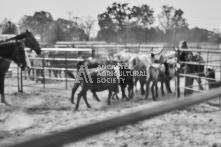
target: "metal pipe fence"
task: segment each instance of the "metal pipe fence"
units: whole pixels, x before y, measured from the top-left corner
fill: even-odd
[[[147,120],[170,112],[176,110],[191,106],[197,104],[205,102],[209,100],[215,99],[221,95],[221,88],[211,90],[207,92],[193,89],[189,88],[190,90],[194,90],[198,92],[204,92],[200,94],[195,96],[189,96],[182,99],[177,99],[169,100],[158,105],[152,108],[148,108],[134,112],[129,114],[123,115],[100,121],[94,123],[81,126],[68,130],[63,131],[55,134],[51,134],[34,139],[14,145],[9,145],[9,147],[56,147],[64,145],[68,143],[76,142],[89,137],[115,129],[122,126],[136,123],[143,120]],[[188,74],[181,74],[178,70],[177,79],[177,92],[180,92],[178,88],[182,88],[180,85],[180,76],[187,76],[195,78],[200,78],[199,76]],[[209,66],[209,60],[208,58],[207,63],[203,64],[196,63],[192,63],[194,65],[200,65]],[[43,61],[51,60],[56,59],[58,62],[60,58],[54,58],[52,59],[43,57]],[[59,69],[57,68],[52,68],[46,67],[40,68],[36,67],[35,69],[44,69],[42,70],[51,69]],[[67,70],[67,62],[64,68],[61,70]],[[68,59],[62,59],[62,61],[68,62]],[[178,48],[178,55],[182,50]],[[67,81],[67,77],[64,77],[63,80]],[[204,53],[210,54],[209,50]],[[209,80],[207,79],[211,80],[211,78],[203,78]],[[46,79],[45,75],[42,79]],[[35,60],[42,60],[42,58],[38,58],[40,59]],[[186,65],[187,64],[191,64],[189,61]],[[151,47],[150,50],[154,50]],[[198,49],[197,52],[201,52]],[[183,88],[188,88],[187,86]],[[221,67],[219,66],[217,65],[217,67]],[[172,48],[175,49],[175,47]],[[179,63],[179,58],[178,61]]]
[[[68,78],[64,71],[67,70],[74,72],[76,72],[76,66],[77,62],[81,61],[86,58],[79,58],[81,53],[82,56],[85,52],[86,53],[90,55],[86,57],[94,57],[98,56],[99,52],[103,57],[105,55],[100,51],[104,48],[102,47],[107,47],[110,49],[107,49],[109,53],[113,54],[118,52],[117,49],[127,47],[127,48],[130,52],[134,52],[133,50],[135,49],[140,51],[140,52],[144,51],[144,46],[146,51],[151,52],[152,52],[157,49],[158,50],[160,50],[168,48],[172,48],[170,47],[162,47],[162,45],[129,45],[120,45],[114,44],[116,45],[78,45],[81,47],[77,48],[42,48],[43,54],[43,56],[39,57],[30,57],[31,62],[36,62],[40,63],[40,66],[33,65],[31,69],[33,70],[29,78],[34,79],[38,82],[38,81],[42,82],[40,83],[31,82],[26,80],[28,76],[26,71],[23,75],[24,79],[23,80],[19,82],[19,85],[27,87],[29,84],[30,86],[28,87],[34,87],[32,88],[38,87],[42,84],[44,89],[45,88],[50,88],[50,84],[52,80],[54,82],[58,81],[60,83],[62,80],[64,83],[64,89],[70,89],[67,87],[70,87],[68,82],[73,82],[73,79]],[[50,55],[51,52],[56,52],[61,55],[56,55],[56,57]],[[75,57],[74,58],[70,58],[70,54],[73,54],[73,52],[75,53]],[[57,64],[52,65],[50,64],[55,63]],[[141,50],[141,47],[143,47],[143,50]],[[37,72],[41,72],[39,73],[37,75]],[[71,67],[69,66],[72,65]],[[61,77],[56,77],[59,76]]]

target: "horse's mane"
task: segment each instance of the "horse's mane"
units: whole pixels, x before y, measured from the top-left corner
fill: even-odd
[[[20,41],[14,42],[16,41],[9,41],[11,42],[6,42],[0,43],[0,47],[2,48],[6,47],[4,48],[8,48],[15,47],[15,45],[21,46],[23,43]]]

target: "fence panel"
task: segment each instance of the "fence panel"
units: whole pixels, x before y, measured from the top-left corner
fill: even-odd
[[[208,91],[208,80],[216,82],[221,81],[221,55],[220,57],[221,52],[220,50],[214,49],[212,47],[212,49],[201,47],[197,47],[199,48],[182,49],[178,49],[177,51],[179,56],[181,52],[191,52],[202,57],[204,60],[204,62],[195,62],[191,61],[185,62],[179,61],[180,64],[183,64],[192,66],[192,65],[196,67],[197,68],[201,68],[199,66],[201,66],[203,66],[206,70],[209,66],[211,68],[212,66],[215,70],[215,76],[216,78],[214,79],[206,77],[205,76],[205,69],[203,72],[185,73],[178,73],[178,85],[177,89],[178,97],[180,96],[180,90],[178,89],[182,89],[182,92],[186,90],[189,90],[197,92],[201,92]],[[189,78],[199,79],[203,81],[202,83],[192,84],[194,85],[186,87],[184,86],[185,82],[184,79]],[[220,99],[218,99],[218,102],[217,101],[217,100],[213,102],[207,102],[209,103],[219,103],[220,104],[215,104],[219,107],[217,108],[221,108],[220,101]],[[200,89],[200,85],[201,86],[204,90]],[[200,74],[204,75],[204,76],[199,76]],[[182,80],[182,82],[179,81]],[[196,65],[200,65],[198,66],[197,66]]]
[[[42,55],[37,57],[32,57],[30,58],[32,65],[31,72],[25,72],[22,77],[24,77],[23,84],[24,87],[41,88],[45,88],[60,89],[64,90],[65,89],[69,89],[71,85],[72,85],[74,80],[67,77],[64,71],[67,70],[74,72],[76,71],[76,66],[77,62],[81,61],[86,58],[91,57],[92,57],[93,49],[89,48],[80,48],[82,49],[76,48],[42,48]],[[57,88],[57,84],[59,84],[59,88]],[[31,80],[28,79],[30,78]]]

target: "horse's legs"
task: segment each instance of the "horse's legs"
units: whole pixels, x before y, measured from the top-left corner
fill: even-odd
[[[133,88],[129,83],[128,88],[128,95],[129,99],[132,99],[133,97]]]
[[[185,87],[184,88],[189,86],[189,85],[190,81],[189,83],[190,79],[189,77],[185,77]],[[184,89],[184,96],[188,95],[188,89]]]
[[[134,77],[134,82],[135,92],[137,93],[138,92],[137,85],[138,79],[139,81],[138,77]]]
[[[155,83],[153,82],[152,81],[151,91],[153,100],[156,101],[154,90]]]
[[[54,70],[53,69],[54,77],[57,78],[57,72],[58,71]]]
[[[35,69],[31,69],[32,71],[31,80],[34,81],[35,80],[35,76],[36,70]]]
[[[1,98],[1,102],[7,105],[8,105],[8,104],[5,99],[4,91],[4,87],[5,73],[4,72],[0,72],[0,90]]]
[[[140,86],[141,90],[141,94],[144,95],[145,93],[144,87],[146,79],[146,77],[141,77],[139,81],[140,81],[140,84],[141,88]]]
[[[36,83],[38,83],[40,74],[38,73],[40,73],[40,69],[36,69],[36,76],[35,77]]]
[[[62,77],[62,72],[63,71],[59,70],[59,75],[61,79]]]
[[[150,81],[152,79],[149,78],[146,82],[146,98],[147,100],[149,95],[149,91]]]
[[[158,86],[156,81],[155,86],[155,93],[157,99],[158,97]]]
[[[194,78],[192,78],[191,77],[190,82],[189,88],[193,89]],[[193,92],[193,90],[190,90],[190,94],[194,93]]]
[[[122,97],[123,100],[124,98],[127,99],[128,99],[128,98],[125,93],[125,85],[121,85]]]
[[[91,91],[93,95],[94,98],[99,102],[100,102],[100,100],[97,95],[96,92],[92,91]]]
[[[114,91],[114,95],[115,95],[117,100],[119,100],[119,98],[117,94],[119,93],[115,92]]]
[[[48,69],[48,72],[50,78],[51,76],[51,69]]]
[[[83,98],[88,108],[90,108],[91,107],[87,100],[86,93],[86,91],[83,95]]]
[[[23,72],[24,76],[25,81],[27,78],[27,71],[25,71]]]
[[[185,87],[190,88],[192,88],[193,84],[194,78],[190,77],[185,77]],[[185,89],[184,92],[184,96],[188,95],[192,93],[192,90],[188,89]]]
[[[79,92],[78,96],[77,103],[75,107],[75,111],[76,110],[78,109],[81,97],[84,96],[84,93],[87,93],[83,91],[83,89]]]
[[[30,69],[26,72],[28,72],[28,76],[31,81],[31,74],[33,70],[34,69]]]
[[[200,78],[196,78],[197,84],[198,82],[199,88],[200,90],[204,90],[202,84],[202,80]]]
[[[42,77],[41,82],[41,83],[45,83],[45,78],[43,78],[45,74],[44,71],[45,73],[44,69],[41,69],[40,71],[41,79]]]
[[[110,105],[110,101],[112,93],[112,91],[113,90],[109,89],[108,99],[107,104]]]
[[[165,84],[167,91],[167,93],[172,93],[172,91],[170,85],[170,79],[166,78],[165,80]]]
[[[165,96],[164,87],[164,80],[161,80],[161,90],[162,96]]]
[[[76,91],[80,85],[80,83],[76,83],[78,82],[74,83],[74,85],[72,89],[71,99],[71,103],[74,104],[74,95]]]

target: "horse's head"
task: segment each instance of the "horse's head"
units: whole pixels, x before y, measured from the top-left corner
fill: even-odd
[[[27,30],[25,33],[25,41],[24,42],[26,47],[29,47],[30,49],[35,51],[37,55],[41,54],[41,49],[39,44],[35,38],[34,37],[32,33]]]

